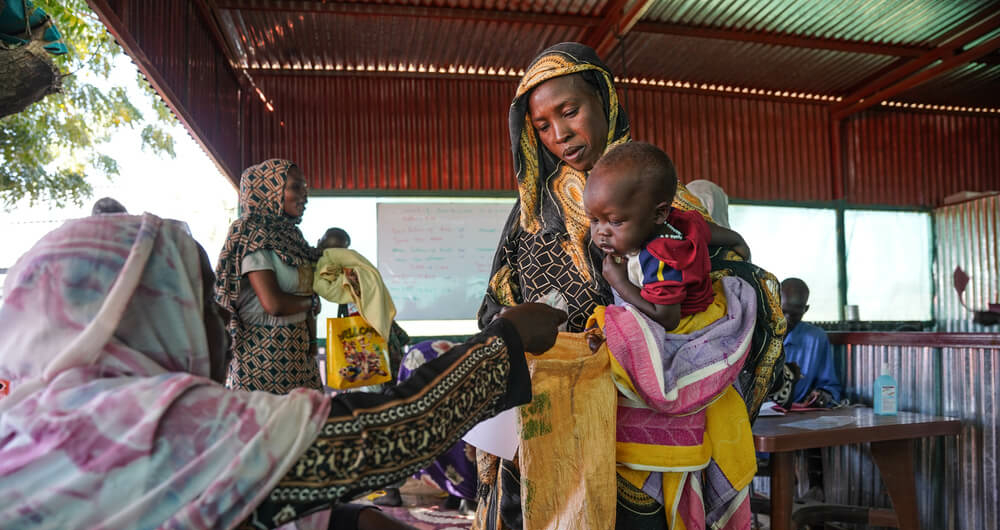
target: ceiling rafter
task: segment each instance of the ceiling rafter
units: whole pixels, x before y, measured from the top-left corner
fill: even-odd
[[[918,57],[934,48],[926,47],[875,43],[842,39],[828,39],[802,36],[793,34],[773,32],[753,32],[655,22],[642,22],[635,25],[634,31],[638,32],[744,42],[749,42],[792,47],[841,51],[855,53],[860,53],[906,57]]]
[[[222,0],[217,3],[217,8],[230,10],[311,13],[320,13],[351,16],[376,16],[498,21],[545,25],[584,27],[596,26],[603,19],[595,16],[573,15],[478,9],[414,6],[390,4],[298,2],[277,1],[271,2],[264,2],[252,0]]]
[[[202,15],[202,19],[206,24],[216,43],[220,50],[226,58],[232,72],[235,74],[240,71],[239,63],[237,60],[237,55],[231,47],[230,43],[224,36],[218,22],[217,15],[214,4],[214,0],[194,0],[194,3]]]
[[[964,48],[1000,28],[1000,13],[995,13],[990,17],[959,26],[948,34],[948,39],[939,46],[854,90],[840,102],[830,107],[834,118],[839,119],[869,107],[963,64],[974,61],[995,51],[1000,40],[997,36],[985,42],[980,42],[970,50]]]
[[[984,55],[991,53],[1000,48],[1000,35],[996,35],[991,38],[963,52],[948,58],[929,68],[878,91],[870,96],[854,102],[846,107],[838,106],[833,115],[833,119],[840,119],[868,108],[915,87],[959,66],[970,62]]]
[[[604,58],[608,57],[617,44],[619,39],[627,35],[645,14],[652,5],[655,0],[635,0],[629,8],[629,0],[613,0],[608,7],[600,23],[591,29],[584,38],[584,42],[594,48],[598,56]]]

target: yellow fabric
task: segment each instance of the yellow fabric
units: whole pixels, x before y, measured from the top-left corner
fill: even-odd
[[[534,397],[532,403],[519,408],[520,442],[518,458],[521,476],[521,496],[525,530],[553,529],[570,530],[608,529],[614,527],[616,510],[615,439],[616,392],[610,376],[606,345],[595,354],[591,353],[584,333],[560,333],[556,345],[542,356],[528,358]]]
[[[686,526],[681,518],[677,517],[677,514],[680,498],[684,491],[684,487],[687,483],[688,472],[679,472],[677,473],[663,473],[662,486],[666,519],[670,530],[686,530]]]
[[[625,388],[631,393],[626,395],[629,399],[638,401],[639,399],[637,390],[632,383],[625,370],[614,356],[608,353],[610,368],[613,380],[618,388]],[[605,314],[606,306],[597,306],[584,328],[588,330],[595,329],[603,330],[605,326]],[[607,349],[605,344],[597,353]]]
[[[709,406],[706,412],[706,435],[712,447],[712,456],[731,483],[736,491],[748,485],[757,471],[756,456],[753,444],[752,430],[743,399],[731,385],[721,396]]]
[[[709,460],[712,456],[712,447],[704,443],[696,446],[669,446],[619,442],[616,445],[616,459],[624,465],[632,465],[653,466],[661,468],[673,468],[694,470],[699,469],[707,465]]]
[[[355,303],[361,315],[377,332],[383,338],[388,338],[392,323],[396,313],[396,308],[377,268],[357,252],[347,249],[331,248],[325,250],[317,263],[313,284],[314,291],[328,301],[341,304],[351,302]],[[356,273],[361,293],[357,293],[351,288],[343,269],[351,269]]]
[[[727,314],[727,305],[725,293],[720,279],[712,282],[712,286],[714,293],[714,298],[711,304],[703,311],[681,318],[677,327],[668,332],[674,334],[689,334],[704,328]]]

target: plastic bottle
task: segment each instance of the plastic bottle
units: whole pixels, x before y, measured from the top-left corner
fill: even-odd
[[[878,415],[896,415],[898,408],[897,382],[889,373],[889,362],[883,362],[881,374],[875,381],[873,390],[874,398],[874,413]]]

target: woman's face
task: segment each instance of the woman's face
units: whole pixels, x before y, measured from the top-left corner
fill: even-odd
[[[301,170],[296,166],[292,166],[288,171],[284,194],[283,210],[286,215],[290,217],[297,218],[303,215],[308,198],[308,186]]]
[[[603,154],[607,145],[608,123],[600,98],[594,89],[578,75],[568,75],[546,81],[533,90],[528,101],[529,116],[543,144],[549,151],[575,169],[588,172]]]

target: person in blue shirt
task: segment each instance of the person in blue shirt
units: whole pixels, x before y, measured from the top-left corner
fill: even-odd
[[[793,401],[797,403],[806,403],[812,406],[825,407],[839,403],[842,397],[843,389],[835,369],[832,347],[826,334],[821,328],[801,321],[808,308],[809,289],[805,282],[798,278],[787,278],[781,284],[782,309],[787,321],[787,331],[784,341],[785,359],[787,363],[796,363],[801,373],[801,377],[796,383],[793,390]]]

